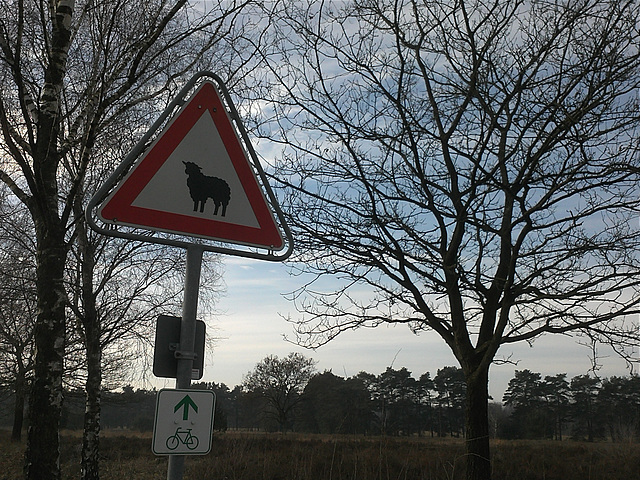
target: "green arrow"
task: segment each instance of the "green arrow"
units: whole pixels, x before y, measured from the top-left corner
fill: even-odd
[[[194,412],[196,413],[198,412],[198,408],[194,401],[190,397],[189,395],[185,395],[185,396],[174,408],[174,413],[178,411],[182,407],[184,408],[183,413],[183,420],[188,420],[189,407],[193,408]]]

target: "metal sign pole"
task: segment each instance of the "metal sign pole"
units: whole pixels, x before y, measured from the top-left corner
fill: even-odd
[[[202,260],[204,248],[199,245],[190,245],[187,249],[184,295],[181,326],[181,332],[179,348],[176,352],[177,362],[176,389],[186,389],[190,388],[195,347],[196,317]],[[185,455],[170,455],[168,461],[167,480],[183,480]]]

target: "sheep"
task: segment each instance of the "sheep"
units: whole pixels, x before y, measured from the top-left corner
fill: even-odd
[[[191,197],[194,202],[193,212],[198,211],[203,212],[205,204],[208,198],[211,198],[215,204],[214,215],[218,214],[219,207],[222,206],[221,216],[225,217],[227,207],[229,203],[231,194],[229,184],[224,180],[216,177],[206,176],[201,173],[202,168],[193,162],[183,162],[185,166],[185,172],[188,176],[187,183]]]

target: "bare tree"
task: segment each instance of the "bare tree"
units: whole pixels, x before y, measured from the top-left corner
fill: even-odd
[[[294,416],[296,407],[300,404],[304,389],[315,371],[315,362],[301,354],[293,352],[286,357],[281,359],[274,355],[267,356],[256,365],[255,369],[247,374],[243,382],[243,386],[247,391],[257,393],[265,399],[281,431],[285,431],[290,426]]]
[[[25,469],[27,478],[60,478],[59,465],[58,431],[62,398],[62,381],[66,331],[64,273],[69,245],[74,238],[76,197],[83,194],[86,171],[94,159],[94,148],[106,135],[113,134],[114,119],[125,117],[134,120],[120,135],[132,135],[178,89],[181,78],[201,63],[204,54],[226,37],[245,2],[237,1],[206,3],[207,11],[188,9],[186,0],[171,2],[157,0],[136,4],[122,0],[112,2],[61,0],[42,2],[11,0],[0,5],[0,121],[2,160],[0,178],[29,210],[35,226],[38,317],[35,330],[36,356],[35,373],[30,402],[31,415]]]
[[[21,441],[26,396],[34,365],[34,336],[36,313],[35,275],[33,233],[32,228],[23,207],[7,197],[7,189],[0,187],[0,269],[0,382],[10,386],[15,398],[11,441]]]
[[[83,349],[70,358],[73,352],[67,352],[66,370],[76,383],[82,380],[86,394],[86,401],[82,455],[82,470],[84,478],[99,478],[98,468],[101,396],[105,381],[112,387],[131,379],[127,374],[143,377],[151,369],[142,359],[147,358],[154,335],[155,320],[159,314],[174,314],[180,312],[184,279],[184,260],[178,251],[167,247],[106,237],[88,229],[82,212],[88,199],[78,193],[74,205],[75,227],[66,276],[69,300],[74,320],[68,329]],[[106,168],[114,163],[106,158],[117,161],[126,155],[131,143],[108,135],[96,143],[94,156],[104,161],[90,165],[85,178],[83,193],[95,191],[99,186],[94,183],[104,181]],[[214,259],[205,266],[202,285],[206,290],[202,296],[202,304],[210,308],[219,291],[219,264]],[[114,123],[123,123],[123,119],[113,119]],[[134,373],[135,368],[141,369],[143,373]],[[124,122],[123,129],[132,123]]]
[[[184,258],[174,249],[164,246],[150,245],[105,237],[88,230],[83,222],[79,222],[76,229],[76,237],[69,260],[69,304],[73,313],[71,325],[82,349],[75,357],[75,372],[70,372],[71,352],[67,352],[66,373],[83,382],[86,393],[86,401],[82,458],[82,470],[84,478],[98,478],[99,437],[100,431],[101,394],[105,384],[122,386],[138,368],[144,371],[137,376],[150,375],[151,367],[139,358],[151,358],[148,354],[154,337],[155,320],[159,314],[180,314],[184,279]],[[218,262],[208,262],[201,284],[206,290],[201,297],[203,305],[210,304],[220,290]]]
[[[329,341],[342,331],[385,323],[406,323],[414,332],[433,331],[447,343],[462,368],[466,383],[467,478],[490,479],[487,374],[501,347],[548,334],[582,335],[609,343],[629,359],[640,332],[634,322],[640,310],[639,153],[640,14],[638,2],[614,0],[447,1],[355,0],[344,2],[267,2],[270,29],[258,40],[265,68],[255,71],[257,126],[262,137],[280,143],[275,172],[297,243],[297,266],[317,277],[291,296],[304,315],[296,322],[301,341],[314,347]]]

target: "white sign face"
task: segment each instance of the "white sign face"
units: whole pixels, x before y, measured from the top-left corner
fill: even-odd
[[[209,111],[205,110],[200,118],[173,151],[144,188],[140,192],[131,205],[140,208],[154,210],[160,209],[167,213],[202,218],[254,228],[260,228],[252,207],[216,127]],[[206,197],[197,207],[204,206],[203,211],[195,210],[189,187],[190,177],[186,172],[186,162],[197,162],[195,173],[200,179],[217,178],[226,183],[231,195],[223,217],[220,210],[214,215],[215,204]]]
[[[181,390],[163,389],[158,392],[152,444],[153,453],[157,455],[203,455],[209,453],[211,449],[215,400],[215,395],[213,391],[205,390]]]

